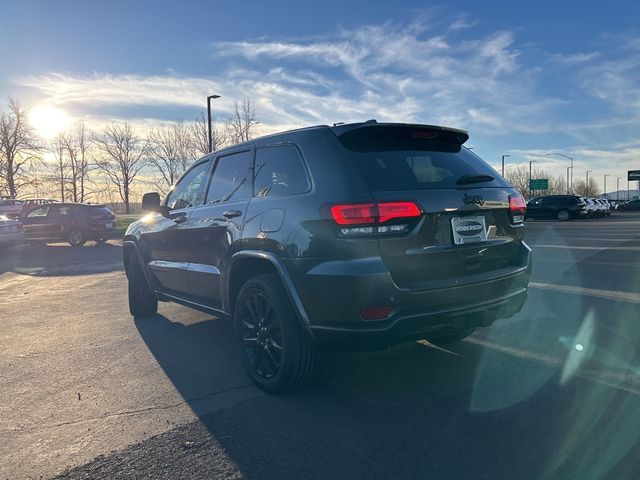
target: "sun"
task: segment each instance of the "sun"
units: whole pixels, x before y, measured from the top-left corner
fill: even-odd
[[[45,139],[49,139],[68,128],[70,123],[70,118],[63,110],[49,105],[35,106],[30,110],[29,117],[30,123],[40,137]]]

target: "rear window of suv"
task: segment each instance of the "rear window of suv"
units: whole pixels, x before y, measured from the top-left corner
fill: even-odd
[[[500,175],[479,157],[469,151],[439,132],[410,127],[386,127],[375,126],[361,128],[347,132],[338,138],[346,149],[356,169],[362,177],[370,190],[390,190],[458,188],[457,180],[466,175],[489,175],[494,180],[468,184],[473,187],[509,187]]]

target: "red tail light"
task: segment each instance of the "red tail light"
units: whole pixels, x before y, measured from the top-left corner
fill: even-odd
[[[378,203],[378,211],[379,223],[383,223],[389,220],[400,218],[410,218],[419,217],[421,213],[420,210],[416,204],[412,202],[390,202],[386,203]]]
[[[331,215],[338,225],[367,225],[384,223],[391,220],[406,218],[418,218],[421,214],[420,208],[413,202],[402,201],[404,202],[389,202],[335,205],[331,207]]]
[[[376,211],[375,204],[371,203],[366,204],[356,204],[336,205],[331,207],[331,213],[335,221],[340,225],[367,224],[375,223]]]
[[[526,204],[524,199],[520,194],[509,196],[509,206],[512,219],[514,223],[523,223],[526,210]]]

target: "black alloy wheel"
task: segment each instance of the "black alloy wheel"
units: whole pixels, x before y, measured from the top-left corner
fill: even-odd
[[[257,375],[266,379],[272,379],[281,368],[283,349],[281,321],[269,299],[264,293],[258,290],[254,290],[246,297],[240,312],[240,325],[242,340],[242,347],[243,353]]]
[[[306,385],[315,375],[319,362],[320,354],[314,340],[301,327],[290,299],[277,274],[258,275],[247,281],[240,290],[235,305],[234,313],[235,335],[245,370],[256,386],[270,393],[279,393],[293,391]]]

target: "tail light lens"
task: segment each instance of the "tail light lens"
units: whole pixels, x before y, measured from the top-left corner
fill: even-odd
[[[411,226],[411,220],[417,220],[421,215],[421,211],[416,203],[409,201],[364,203],[354,204],[340,204],[331,206],[330,211],[333,219],[341,228],[340,233],[345,236],[354,236],[374,234],[385,234],[402,233],[408,231]]]
[[[331,213],[335,221],[340,225],[368,224],[375,223],[376,213],[375,204],[371,203],[365,204],[357,204],[335,205],[331,207]]]
[[[523,197],[519,194],[509,196],[509,207],[512,221],[514,224],[523,222],[526,211],[526,203]]]
[[[402,218],[415,218],[421,215],[420,209],[418,207],[414,202],[390,202],[386,203],[380,203],[377,205],[378,209],[378,213],[379,223],[383,223],[392,220]]]

